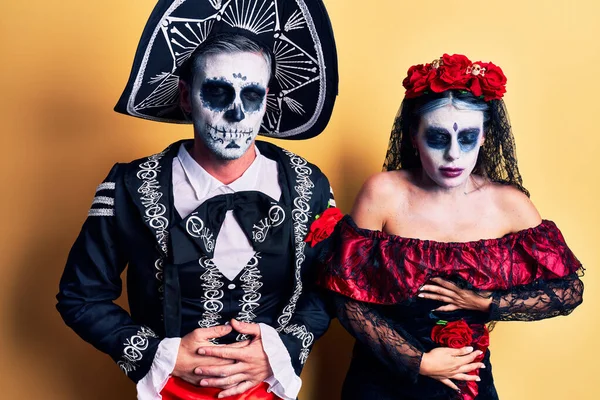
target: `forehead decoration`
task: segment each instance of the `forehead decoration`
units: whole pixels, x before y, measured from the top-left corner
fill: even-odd
[[[115,107],[115,111],[137,117],[162,122],[189,123],[179,106],[178,69],[211,34],[233,33],[245,36],[268,47],[273,55],[274,75],[270,83],[267,98],[267,110],[261,124],[261,135],[287,139],[304,139],[316,136],[323,130],[329,120],[337,93],[338,81],[336,47],[328,15],[321,0],[159,0],[150,17],[142,34],[128,83],[120,99]],[[239,71],[242,81],[245,71]]]

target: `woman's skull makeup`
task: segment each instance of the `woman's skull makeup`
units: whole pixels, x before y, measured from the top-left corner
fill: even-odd
[[[484,142],[483,121],[483,112],[472,110],[460,110],[451,105],[447,105],[424,114],[421,119],[418,131],[414,138],[416,147],[419,151],[421,163],[424,171],[431,180],[441,187],[446,189],[464,185],[475,167],[480,147]]]
[[[211,152],[221,159],[232,160],[240,158],[249,148],[258,134],[266,108],[266,97],[270,73],[268,63],[261,54],[246,52],[209,54],[198,60],[190,94],[191,111],[196,137],[202,141]]]

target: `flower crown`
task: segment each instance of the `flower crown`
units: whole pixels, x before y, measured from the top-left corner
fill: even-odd
[[[490,62],[486,63],[480,62],[473,63],[466,56],[457,54],[453,55],[444,54],[440,59],[436,59],[432,63],[415,65],[409,68],[407,76],[403,81],[403,85],[406,89],[405,98],[414,98],[429,91],[439,93],[454,89],[469,91],[478,97],[482,97],[486,101],[501,99],[506,91],[505,87],[507,80],[501,68]]]

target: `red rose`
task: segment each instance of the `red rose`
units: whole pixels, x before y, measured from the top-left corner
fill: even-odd
[[[472,325],[471,327],[473,331],[473,345],[476,350],[482,351],[481,355],[477,357],[475,361],[479,362],[482,361],[489,346],[489,332],[488,328],[484,325]]]
[[[487,327],[486,326],[482,326],[482,331],[479,335],[475,335],[475,341],[476,345],[482,349],[487,349],[489,346],[489,331]]]
[[[408,98],[415,97],[421,94],[428,89],[429,85],[429,81],[431,76],[435,75],[435,70],[431,68],[431,64],[419,64],[410,67],[408,71],[407,76],[403,81],[403,85],[406,89],[405,96]]]
[[[482,70],[485,67],[485,71],[477,76],[473,83],[477,80],[482,92],[478,95],[484,94],[484,101],[488,101],[502,98],[506,91],[506,87],[507,79],[501,68],[490,62],[491,63],[475,63],[481,66]]]
[[[480,80],[477,78],[476,78],[472,80],[472,81],[469,89],[474,96],[478,97],[482,96],[483,92],[482,88],[481,87]]]
[[[467,381],[467,382],[459,386],[461,389],[461,394],[462,400],[473,400],[477,397],[478,391],[478,383],[475,381]]]
[[[438,324],[433,327],[431,334],[431,339],[435,342],[445,347],[456,348],[461,348],[472,344],[473,336],[473,331],[464,320],[448,322],[444,325]]]
[[[467,69],[471,64],[471,62],[466,56],[457,54],[451,56],[447,54],[444,54],[441,60],[441,64],[438,69],[437,74],[431,81],[431,90],[437,93],[452,89],[465,89],[468,81],[472,78],[466,73]]]
[[[333,231],[338,221],[342,219],[343,215],[339,209],[335,207],[330,207],[325,210],[311,225],[308,233],[304,241],[309,243],[312,248],[318,243],[329,237]]]
[[[483,353],[475,359],[477,363],[482,361],[489,345],[489,332],[486,326],[482,324],[475,324],[470,326],[463,320],[448,322],[443,321],[432,328],[431,339],[442,346],[453,348],[461,348],[467,346],[473,346],[475,350],[481,350]],[[477,382],[473,381],[462,381],[457,383],[461,391],[460,399],[464,400],[473,400],[477,397],[479,388]],[[471,375],[479,375],[479,370],[475,370],[468,373]]]

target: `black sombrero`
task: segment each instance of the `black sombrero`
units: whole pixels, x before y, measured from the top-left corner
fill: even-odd
[[[260,134],[272,137],[288,139],[305,139],[316,136],[324,129],[330,118],[338,88],[337,56],[334,38],[329,18],[321,0],[159,0],[150,17],[142,34],[128,83],[116,106],[115,111],[136,117],[163,122],[180,123],[189,123],[179,106],[178,69],[208,36],[216,33],[233,32],[247,36],[271,48],[275,63],[274,77],[271,81],[267,101],[267,110],[262,123]]]

